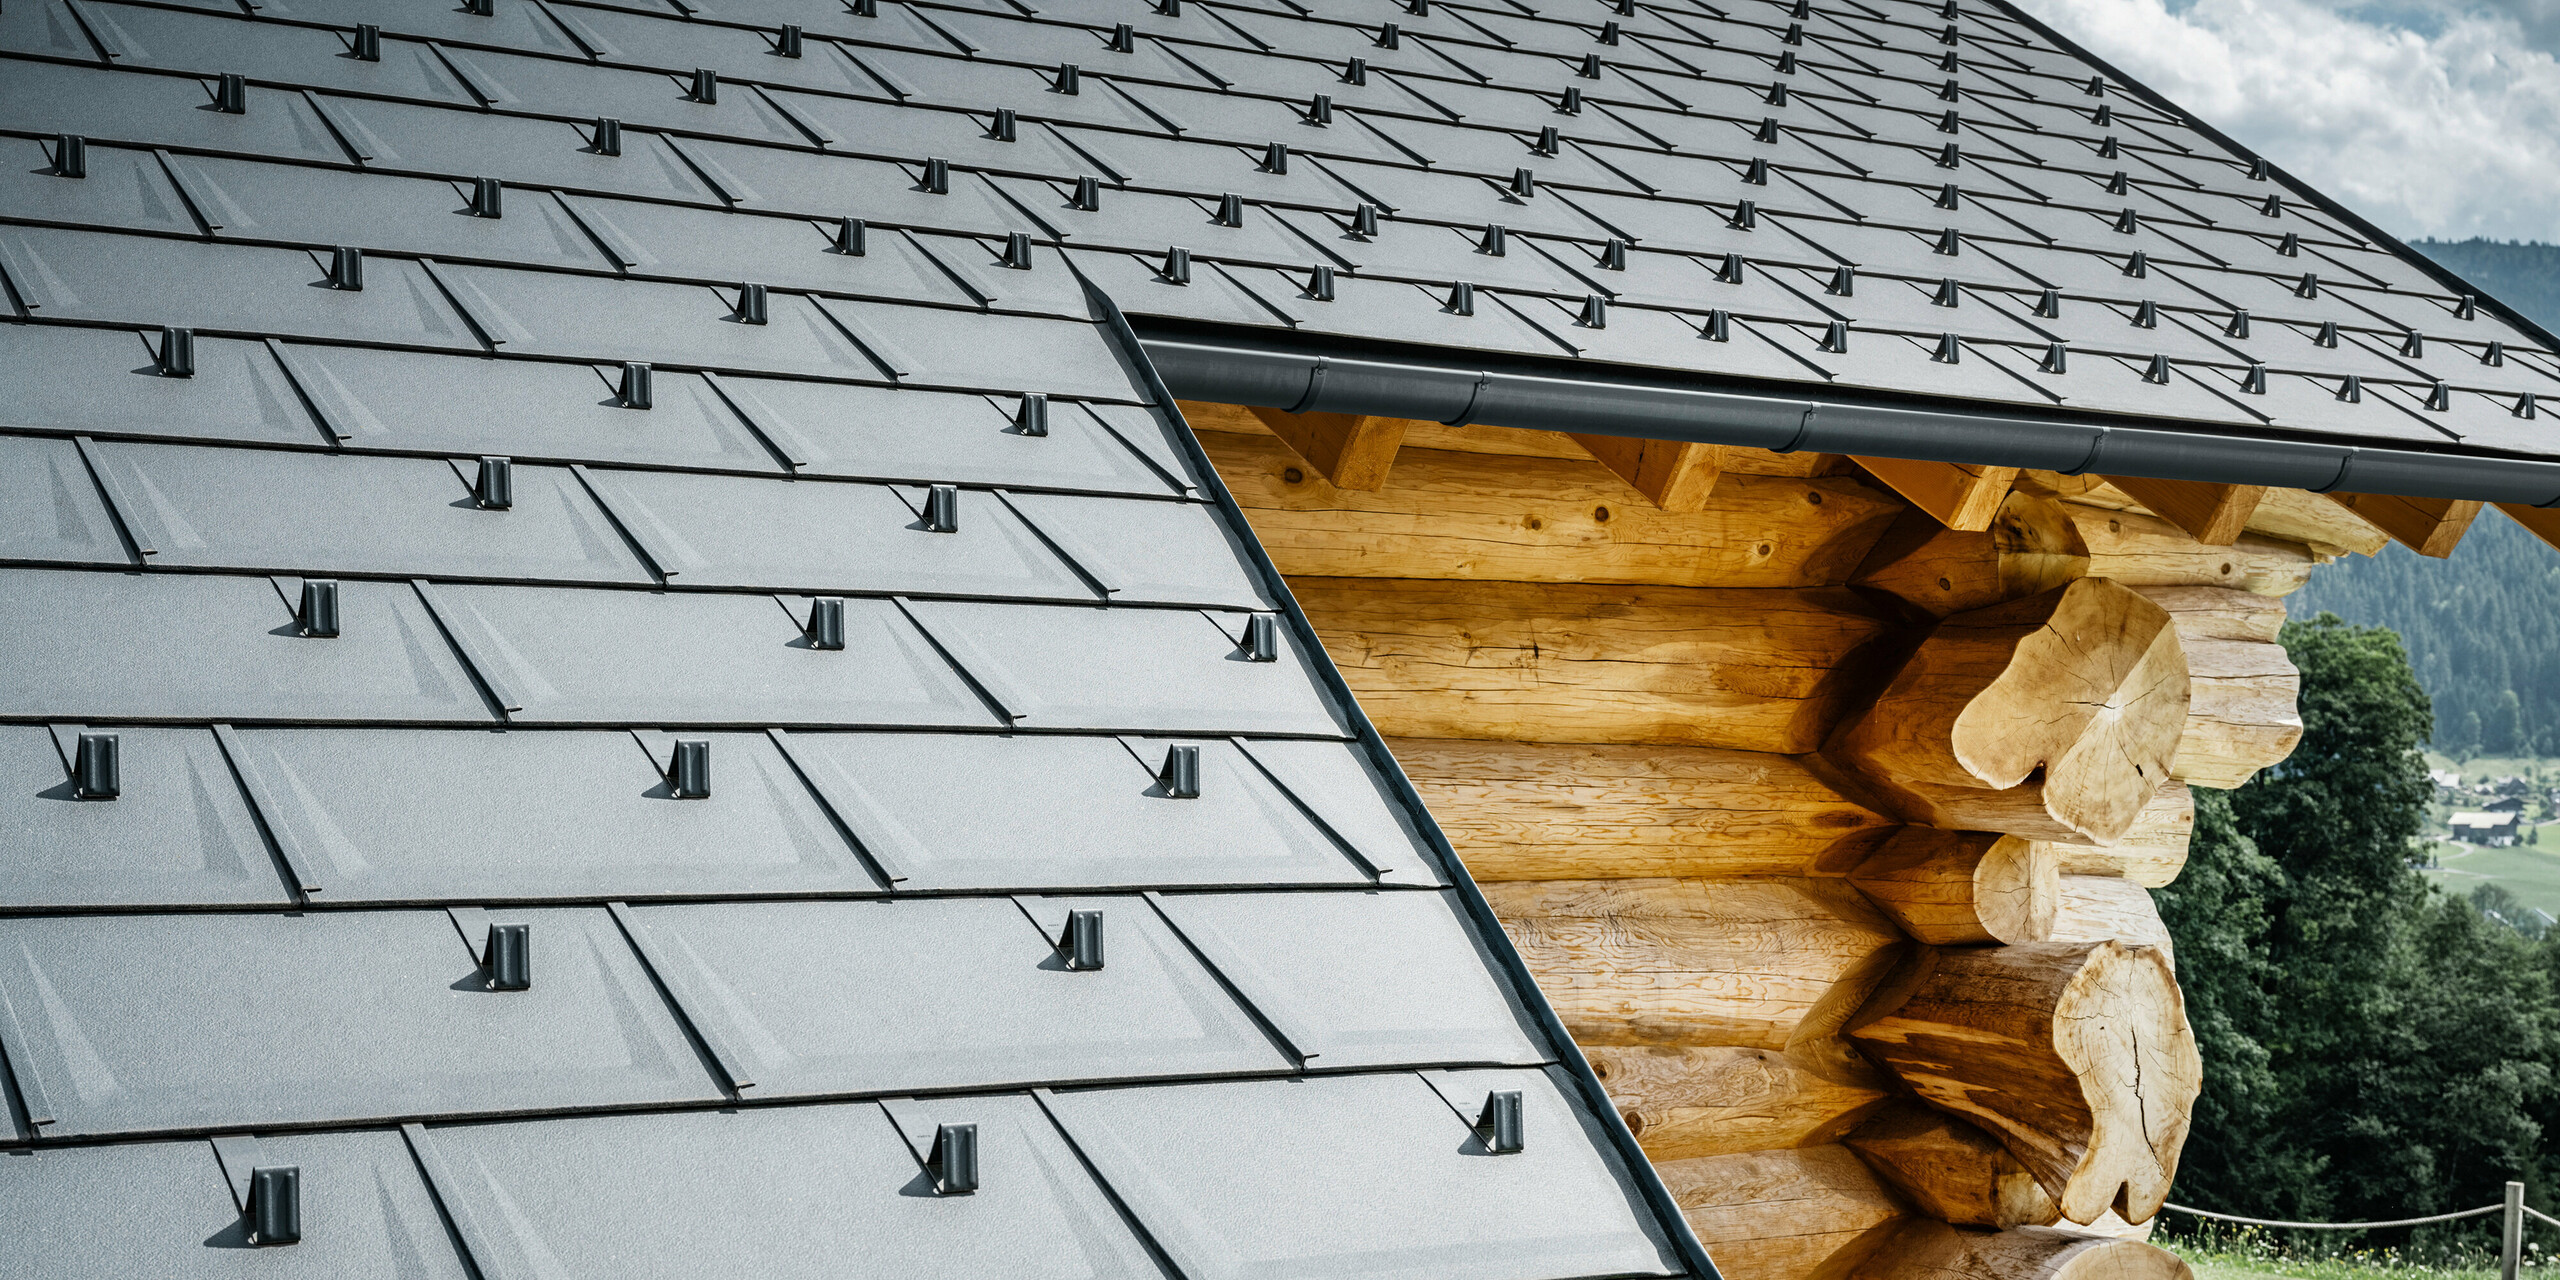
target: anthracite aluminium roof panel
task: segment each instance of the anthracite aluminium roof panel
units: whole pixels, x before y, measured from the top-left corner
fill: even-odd
[[[1044,890],[1077,888],[1281,884],[1367,887],[1374,879],[1233,743],[1210,739],[1169,740],[1051,735],[836,734],[794,733],[787,740],[815,788],[881,867],[906,889]],[[1198,796],[1175,799],[1161,774],[1176,746],[1197,753]]]
[[[435,1127],[425,1130],[440,1193],[473,1228],[475,1258],[488,1276],[553,1275],[569,1280],[605,1280],[656,1273],[742,1273],[782,1280],[816,1280],[843,1275],[849,1259],[888,1274],[1016,1276],[1036,1280],[1163,1274],[1118,1210],[1029,1094],[1003,1094],[914,1103],[920,1123],[976,1125],[979,1188],[968,1195],[936,1195],[921,1152],[877,1102]]]
[[[536,362],[337,346],[285,345],[301,388],[348,450],[421,451],[465,458],[495,454],[543,460],[771,473],[784,469],[772,450],[698,374],[651,370],[646,408],[625,397],[622,367]]]
[[[632,734],[622,730],[493,732],[378,729],[246,729],[231,739],[235,764],[256,790],[263,816],[293,864],[309,877],[314,901],[337,904],[385,901],[466,902],[687,895],[868,892],[881,886],[774,743],[762,733]],[[708,744],[712,784],[705,796],[677,798],[668,777],[676,736]]]
[[[131,500],[120,512],[139,540],[153,549],[152,564],[325,575],[344,572],[646,584],[654,579],[576,474],[562,466],[510,465],[512,505],[484,510],[473,494],[482,463],[135,443],[98,445],[94,454],[116,492]]]
[[[1253,661],[1244,650],[1249,614],[1168,609],[1094,608],[918,600],[907,608],[1014,723],[1030,728],[1181,732],[1343,735],[1348,731],[1340,712],[1309,678],[1308,657],[1284,629],[1276,635],[1273,661]]]
[[[1449,1101],[1420,1075],[1406,1073],[1062,1092],[1051,1103],[1063,1127],[1184,1274],[1202,1280],[1317,1276],[1514,1278],[1676,1273],[1670,1250],[1646,1225],[1622,1176],[1583,1135],[1592,1123],[1544,1071],[1451,1073],[1448,1088],[1469,1091]],[[1522,1094],[1525,1149],[1513,1154],[1491,1155],[1470,1130],[1485,1095],[1497,1088]]]
[[[661,961],[659,975],[682,1002],[694,1026],[745,1073],[744,1095],[757,1098],[1283,1071],[1294,1065],[1142,897],[1042,899],[1023,908],[1001,897],[840,903],[674,905],[634,908],[629,917]],[[1104,963],[1090,971],[1071,967],[1057,943],[1070,910],[1101,912]]]
[[[12,655],[0,668],[0,703],[12,716],[66,719],[306,719],[316,721],[491,721],[494,714],[412,588],[404,583],[347,581],[339,584],[340,635],[324,639],[302,635],[278,584],[262,577],[103,574],[0,568],[0,650]]]
[[[230,1270],[301,1280],[463,1280],[471,1273],[451,1245],[442,1213],[397,1130],[379,1128],[349,1132],[264,1134],[255,1139],[257,1153],[267,1164],[297,1167],[305,1234],[293,1247],[257,1248],[251,1242],[229,1172],[211,1141],[200,1139],[0,1153],[0,1235],[10,1240],[12,1270],[64,1280],[115,1280],[126,1277],[210,1274]]]
[[[30,220],[77,226],[115,227],[193,236],[201,227],[160,161],[149,151],[101,146],[88,148],[87,160],[92,180],[77,183],[53,180],[54,148],[30,138],[0,140],[0,198],[15,215]]]
[[[764,594],[687,594],[439,584],[431,591],[438,615],[518,722],[722,724],[978,726],[998,723],[992,712],[893,601],[863,597],[843,601],[844,648],[815,648],[790,603]]]
[[[1158,899],[1166,915],[1297,1048],[1327,1069],[1415,1062],[1538,1063],[1547,1057],[1535,1044],[1520,997],[1498,980],[1461,922],[1452,894],[1378,891],[1367,894],[1324,893],[1280,898],[1267,894],[1166,894]]]
[[[203,729],[67,725],[0,725],[0,908],[287,903],[290,895],[255,819],[213,734]],[[120,793],[112,799],[83,796],[74,782],[78,740],[83,732],[113,735],[119,759]]]
[[[51,228],[0,228],[0,264],[21,301],[41,318],[136,324],[175,324],[234,332],[333,333],[383,343],[475,350],[481,346],[469,324],[414,261],[384,258],[368,263],[367,287],[359,291],[313,287],[327,276],[325,264],[302,250],[185,241]]]
[[[1186,604],[1255,609],[1272,608],[1275,602],[1247,569],[1237,535],[1224,527],[1211,507],[1195,503],[1131,502],[1067,495],[1022,493],[1004,495],[1002,503],[1025,517],[1116,602]]]
[[[186,379],[162,376],[155,362],[156,333],[147,340],[133,330],[0,324],[0,379],[12,392],[0,406],[0,420],[8,425],[70,431],[315,446],[324,438],[295,391],[295,385],[263,343],[210,337],[195,339],[195,375]]]
[[[18,1030],[7,1050],[18,1079],[36,1078],[42,1100],[29,1108],[44,1139],[127,1132],[240,1130],[271,1124],[715,1099],[720,1095],[695,1048],[610,915],[601,908],[501,908],[495,919],[529,926],[532,984],[528,990],[493,990],[478,957],[486,936],[466,939],[453,915],[441,910],[0,919],[0,985]]]
[[[659,569],[684,585],[800,591],[928,592],[1034,599],[1093,601],[1098,595],[997,495],[972,489],[955,494],[956,528],[938,532],[925,522],[925,489],[813,479],[784,484],[748,477],[707,477],[667,473],[594,471],[587,477],[620,519],[666,560]]]
[[[1025,430],[1021,398],[819,382],[742,377],[723,379],[723,387],[756,423],[772,433],[796,468],[809,474],[912,481],[1010,485],[1156,495],[1174,491],[1164,476],[1090,414],[1067,402],[1045,406],[1045,431]]]
[[[135,561],[99,491],[79,448],[71,440],[0,436],[0,559],[70,564],[128,566]]]

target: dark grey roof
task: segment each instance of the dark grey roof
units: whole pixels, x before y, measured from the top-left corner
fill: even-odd
[[[1297,109],[1218,79],[1327,84],[1334,72],[1260,47],[1324,25],[1246,8],[1027,14],[885,3],[871,17],[804,0],[732,7],[27,0],[0,19],[0,773],[0,1272],[53,1276],[618,1277],[645,1274],[1080,1276],[1712,1276],[1712,1268],[1214,480],[1107,289],[1134,253],[1192,239],[1201,282],[1374,257],[1377,287],[1472,251],[1447,228],[1390,220],[1400,257],[1342,242],[1332,219],[1363,199],[1505,201],[1484,183],[1415,164],[1416,144],[1486,164],[1518,138],[1420,116],[1456,65],[1425,40],[1391,51],[1286,176],[1255,168]],[[300,1244],[249,1250],[282,1229],[278,1167],[297,1169]],[[1515,1096],[1526,1147],[1496,1154],[1488,1102]],[[1256,200],[1237,227],[1213,223],[1228,185]],[[1073,207],[1084,175],[1106,188],[1102,213]],[[1100,73],[1055,92],[1059,61]]]

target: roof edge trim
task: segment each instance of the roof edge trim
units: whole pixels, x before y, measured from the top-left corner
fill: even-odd
[[[1146,337],[1141,343],[1167,388],[1182,398],[1309,412],[1324,411],[1762,448],[1782,452],[1804,451],[2293,488],[2319,492],[2337,490],[2547,506],[2560,505],[2560,462],[2346,446],[2314,442],[1702,390],[1668,383],[1549,377],[1448,364],[1369,360],[1245,345]]]

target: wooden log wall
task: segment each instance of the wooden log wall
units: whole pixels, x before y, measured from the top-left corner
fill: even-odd
[[[1733,1280],[2045,1277],[2099,1270],[2184,1274],[2174,1258],[2139,1243],[2171,1180],[2201,1069],[2150,890],[2176,877],[2194,820],[2190,784],[2229,788],[2292,750],[2296,675],[2275,638],[2287,594],[2322,560],[2381,545],[2364,509],[2317,495],[1572,437],[1528,430],[1326,419],[1186,403],[1212,461],[1722,1269]]]

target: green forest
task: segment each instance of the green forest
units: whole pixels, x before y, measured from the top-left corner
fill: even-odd
[[[2560,930],[2545,930],[2494,883],[2457,898],[2424,878],[2426,807],[2433,791],[2420,750],[2560,755],[2560,554],[2493,512],[2484,515],[2449,561],[2425,561],[2397,547],[2321,569],[2294,599],[2282,639],[2302,673],[2303,740],[2291,758],[2229,793],[2197,789],[2197,826],[2185,872],[2154,896],[2176,944],[2180,977],[2207,1068],[2173,1202],[2260,1217],[2323,1222],[2402,1218],[2494,1203],[2510,1178],[2526,1182],[2528,1204],[2560,1204]],[[2531,314],[2560,318],[2560,247],[2472,242],[2418,246]],[[2391,1245],[2419,1257],[2476,1257],[2494,1245],[2493,1218],[2341,1238],[2300,1233],[2300,1246]],[[2170,1212],[2163,1226],[2193,1235],[2197,1220]]]

